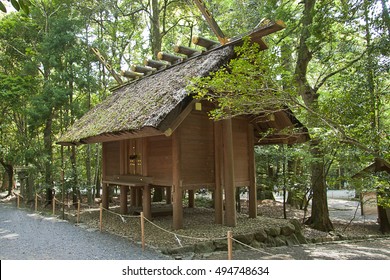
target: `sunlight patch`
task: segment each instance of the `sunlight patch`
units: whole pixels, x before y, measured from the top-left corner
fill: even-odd
[[[7,239],[11,240],[16,239],[19,237],[19,234],[13,233],[11,233],[0,237],[0,239]]]

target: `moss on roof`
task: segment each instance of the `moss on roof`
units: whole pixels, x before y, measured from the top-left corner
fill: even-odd
[[[59,144],[76,144],[87,142],[89,138],[104,135],[131,132],[136,133],[146,127],[150,127],[158,130],[167,115],[179,105],[188,95],[185,88],[192,77],[197,77],[206,76],[211,72],[218,70],[222,65],[227,63],[234,56],[234,51],[232,46],[226,46],[209,52],[187,60],[181,63],[136,81],[117,88],[108,98],[88,112],[81,118],[62,135],[58,141]]]

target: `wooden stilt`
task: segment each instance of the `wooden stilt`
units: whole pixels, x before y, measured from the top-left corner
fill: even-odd
[[[151,214],[151,189],[150,185],[148,185],[143,187],[143,211],[144,215],[147,219],[151,219],[152,215]]]
[[[172,202],[172,187],[166,187],[166,204],[169,204],[169,206]]]
[[[141,207],[142,205],[142,190],[140,188],[136,188],[136,207]]]
[[[38,206],[38,194],[35,194],[35,212],[37,212]]]
[[[136,196],[137,198],[136,193],[136,188],[132,187],[130,189],[130,202],[132,207],[136,207]]]
[[[195,195],[194,190],[188,190],[188,197],[189,195],[188,206],[190,208],[194,208],[195,204]]]
[[[235,187],[234,164],[233,140],[232,125],[232,119],[227,119],[222,121],[222,133],[224,145],[223,146],[223,156],[224,160],[223,164],[224,176],[225,205],[225,223],[227,226],[236,227],[236,210]]]
[[[181,169],[181,149],[180,132],[180,128],[177,128],[172,135],[172,152],[173,174],[173,229],[181,229],[183,226],[183,209],[182,192]]]
[[[223,224],[223,195],[221,169],[223,159],[223,155],[222,148],[223,150],[222,139],[222,124],[220,121],[214,123],[214,142],[215,164],[215,186],[214,197],[215,219],[215,224]]]
[[[102,197],[102,202],[103,206],[105,209],[109,209],[109,188],[108,184],[103,184]]]
[[[254,129],[252,124],[248,124],[248,154],[249,160],[248,164],[249,172],[249,181],[250,179],[249,188],[249,217],[252,218],[256,218],[257,216],[257,201],[256,170],[255,158],[254,143]]]
[[[145,221],[144,212],[141,212],[140,219],[141,217],[141,222],[140,220],[141,226],[141,237],[142,249],[144,252],[145,248]]]
[[[128,186],[120,186],[120,213],[123,214],[127,214],[128,212],[127,202]]]

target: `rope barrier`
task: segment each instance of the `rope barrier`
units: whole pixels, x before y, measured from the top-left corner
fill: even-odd
[[[194,237],[178,234],[165,229],[150,221],[149,219],[145,218],[143,218],[151,224],[163,231],[172,235],[173,235],[184,238],[190,239],[203,241],[216,240],[222,240],[226,239],[225,237],[221,238],[214,238],[212,239],[208,238],[204,238]]]
[[[232,240],[240,244],[253,250],[256,251],[263,253],[267,255],[273,256],[272,255],[274,254],[271,254],[257,248],[255,248],[238,240],[232,237]]]

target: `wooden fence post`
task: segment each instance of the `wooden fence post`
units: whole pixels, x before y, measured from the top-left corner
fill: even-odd
[[[227,234],[228,250],[228,260],[232,260],[233,258],[232,248],[233,246],[233,241],[232,237],[233,239],[232,231],[228,231]]]
[[[103,205],[104,204],[100,203],[100,231],[102,231],[102,227],[103,227],[102,223],[103,213]]]
[[[77,223],[79,223],[80,217],[80,208],[81,204],[80,206],[80,200],[78,200],[77,213]]]
[[[35,194],[35,212],[37,212],[38,204],[38,196],[39,195]]]
[[[56,207],[55,202],[56,201],[55,196],[53,196],[52,201],[53,208],[52,211],[53,213],[51,214],[55,215],[55,205]]]
[[[145,213],[141,212],[141,237],[142,249],[144,252],[145,248],[145,229],[144,214]]]

